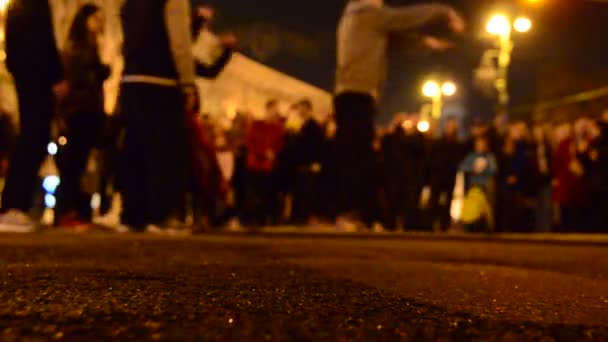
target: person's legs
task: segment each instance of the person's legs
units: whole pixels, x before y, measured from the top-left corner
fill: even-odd
[[[259,226],[263,225],[266,217],[266,211],[265,204],[266,198],[263,173],[248,170],[246,179],[246,183],[245,210],[245,224],[250,225]]]
[[[451,206],[453,199],[454,186],[450,184],[442,185],[443,186],[436,185],[431,188],[431,196],[429,202],[429,206],[433,220],[433,223],[438,222],[442,231],[447,231],[450,227],[452,222],[451,215]]]
[[[560,232],[573,232],[576,225],[576,208],[571,207],[573,206],[563,204],[560,209],[561,209],[561,221]]]
[[[389,178],[385,179],[384,191],[386,198],[386,205],[384,215],[384,220],[383,224],[385,229],[392,231],[396,230],[398,224],[399,218],[403,218],[403,206],[405,197],[404,194],[403,184],[398,179],[394,179],[394,176]]]
[[[516,218],[517,214],[517,203],[516,205],[517,198],[515,190],[503,189],[498,192],[496,210],[496,214],[497,232],[511,232],[516,231],[521,228],[517,226],[517,222]]]
[[[536,231],[539,232],[550,232],[552,228],[553,218],[553,206],[551,194],[551,185],[540,188],[537,198],[536,213],[535,211]]]
[[[445,198],[441,198],[440,205],[440,213],[439,211],[441,227],[442,231],[447,231],[451,227],[452,223],[452,217],[451,212],[452,204],[454,197],[454,191],[455,183],[449,183],[442,191],[442,196]]]
[[[282,217],[283,211],[280,189],[277,183],[277,175],[274,173],[264,173],[262,176],[262,194],[263,201],[262,206],[264,214],[264,225],[278,225]]]
[[[126,128],[124,152],[124,210],[123,217],[126,223],[139,230],[149,224],[161,224],[177,211],[185,195],[187,183],[186,158],[187,153],[185,120],[180,92],[178,88],[141,84],[125,84],[121,97],[121,108],[124,113]]]
[[[147,202],[150,195],[146,186],[148,177],[150,177],[146,164],[147,147],[145,141],[146,129],[148,125],[144,106],[146,92],[138,84],[123,84],[119,100],[125,126],[125,138],[120,160],[121,164],[121,185],[123,206],[122,217],[122,222],[136,230],[142,230],[151,223],[147,214]]]
[[[407,229],[419,229],[420,221],[419,223],[420,201],[421,189],[419,185],[415,184],[409,184],[405,186],[404,200],[402,204],[402,212],[404,216],[404,223]]]
[[[243,147],[234,152],[235,154],[235,165],[234,174],[231,181],[234,195],[234,216],[243,224],[247,219],[247,182],[246,151]]]
[[[375,133],[373,123],[376,107],[375,99],[371,95],[354,93],[346,93],[336,96],[334,101],[337,129],[335,140],[336,148],[336,158],[338,165],[337,193],[338,210],[340,214],[355,213],[365,220],[370,220],[367,202],[373,199],[373,171],[375,158],[372,144]]]
[[[322,200],[319,193],[319,181],[318,176],[310,172],[297,172],[297,179],[294,185],[293,198],[292,215],[293,221],[297,224],[307,224],[312,217],[320,214],[319,206],[318,202]]]
[[[147,192],[151,195],[148,199],[148,214],[153,224],[161,224],[177,212],[184,203],[187,185],[188,165],[187,161],[188,157],[187,139],[185,119],[180,91],[176,88],[168,87],[153,87],[149,87],[150,97],[155,98],[155,101],[148,101],[144,113],[148,113],[149,126],[145,136],[146,150],[146,166],[149,176],[146,180]]]
[[[81,179],[87,165],[90,152],[97,142],[100,127],[103,121],[103,114],[93,113],[80,113],[68,121],[68,130],[66,134],[68,144],[60,150],[56,158],[56,162],[61,178],[61,183],[58,189],[57,198],[57,206],[55,215],[57,224],[61,220],[62,216],[74,211],[74,214],[80,213],[79,219],[85,220],[89,215],[83,215],[84,206],[90,207],[90,203],[86,200],[87,196],[82,192],[81,185]]]
[[[54,97],[51,90],[43,88],[38,89],[17,83],[17,89],[20,112],[20,133],[13,156],[10,163],[5,186],[2,196],[2,208],[3,212],[14,209],[27,213],[31,207],[32,196],[38,183],[38,171],[47,154],[47,148],[50,138],[50,124],[54,111]]]

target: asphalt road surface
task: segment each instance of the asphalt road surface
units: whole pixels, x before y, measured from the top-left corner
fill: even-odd
[[[47,233],[31,235],[0,235],[0,340],[189,340],[286,341],[408,340],[567,341],[608,339],[608,246],[486,241],[458,241],[402,238],[396,239],[260,235],[213,236],[178,238],[132,235],[91,234],[81,235]]]

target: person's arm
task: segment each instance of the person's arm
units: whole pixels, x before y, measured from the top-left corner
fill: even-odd
[[[220,57],[211,65],[206,65],[200,62],[196,61],[196,76],[211,79],[215,79],[220,74],[231,59],[233,54],[232,49],[224,48],[224,51]]]
[[[460,165],[459,168],[460,171],[464,172],[469,173],[473,171],[473,164],[474,156],[472,155],[468,155]]]
[[[439,20],[448,20],[450,15],[454,10],[450,7],[445,5],[435,4],[421,4],[416,5],[397,7],[383,7],[375,10],[373,17],[374,24],[380,29],[387,32],[395,33],[399,33],[416,30],[424,26]]]
[[[45,28],[42,41],[46,45],[39,48],[47,52],[42,54],[50,59],[45,61],[46,67],[49,72],[50,80],[53,85],[60,83],[64,77],[64,70],[60,54],[57,47],[51,9],[49,1],[43,1],[44,3],[40,19],[41,21],[40,25]]]
[[[168,0],[165,13],[165,20],[171,49],[178,76],[179,82],[184,85],[192,85],[195,81],[195,64],[192,49],[191,19],[190,21],[191,6],[188,0]]]

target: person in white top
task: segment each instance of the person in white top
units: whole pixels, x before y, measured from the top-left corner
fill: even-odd
[[[440,25],[444,31],[460,32],[464,30],[464,21],[454,9],[446,5],[434,4],[425,4],[397,7],[385,6],[382,0],[350,0],[345,9],[337,29],[337,63],[334,108],[337,126],[337,131],[335,141],[338,170],[337,189],[338,195],[337,204],[340,215],[338,225],[350,229],[351,224],[371,226],[372,221],[369,201],[374,201],[373,176],[375,160],[372,144],[375,133],[373,123],[378,99],[385,79],[389,36],[407,36],[412,41],[420,41],[432,49],[442,50],[451,46],[450,41],[425,34],[423,29],[435,25]]]

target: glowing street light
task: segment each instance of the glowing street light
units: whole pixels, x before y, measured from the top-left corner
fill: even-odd
[[[7,9],[8,6],[10,2],[10,0],[0,0],[0,12],[4,13]]]
[[[457,91],[457,86],[452,82],[445,82],[442,86],[442,91],[443,95],[448,96],[448,97],[451,96],[455,95]]]
[[[529,18],[525,17],[520,17],[515,20],[515,21],[513,25],[516,31],[521,33],[525,33],[530,31],[532,27],[532,22]]]
[[[508,35],[511,30],[511,24],[509,19],[504,15],[499,14],[492,17],[488,22],[486,26],[487,32],[493,35],[504,36]]]
[[[422,88],[422,92],[425,97],[431,98],[432,102],[432,107],[431,114],[434,119],[438,119],[441,117],[443,105],[443,96],[447,96],[450,97],[456,94],[457,90],[457,87],[455,83],[450,81],[444,83],[440,85],[440,83],[434,80],[430,80],[425,82]]]
[[[435,81],[427,81],[423,86],[422,91],[423,95],[427,97],[435,97],[441,94],[441,89],[439,85],[440,84]]]
[[[425,120],[420,120],[417,125],[417,129],[422,133],[425,133],[429,131],[430,129],[430,125],[429,121]]]
[[[513,29],[517,32],[524,33],[529,32],[532,27],[532,21],[528,18],[522,16],[513,21],[507,16],[503,14],[496,14],[490,18],[486,26],[486,32],[497,37],[497,47],[498,67],[496,70],[496,78],[494,82],[494,87],[498,94],[498,103],[504,112],[509,103],[508,82],[507,77],[511,59],[511,55],[514,45],[511,38]]]
[[[47,146],[47,151],[49,155],[54,156],[58,153],[58,146],[56,143],[52,142],[50,142]]]

